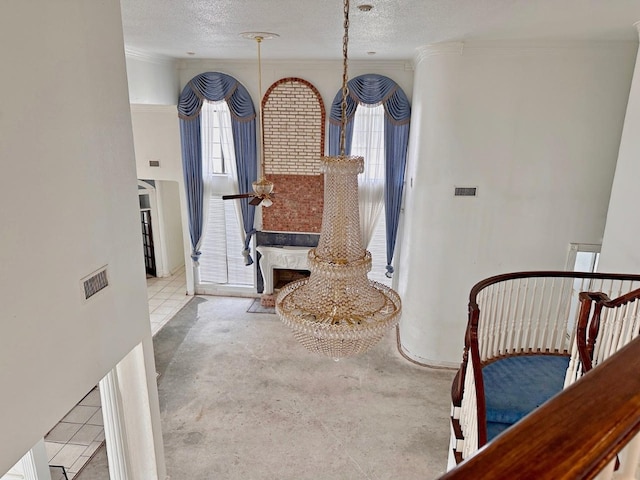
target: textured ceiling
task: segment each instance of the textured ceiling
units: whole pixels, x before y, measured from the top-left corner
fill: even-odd
[[[410,60],[417,47],[440,42],[509,40],[528,41],[544,40],[563,41],[586,40],[637,40],[637,34],[633,24],[640,19],[640,0],[369,0],[357,1],[351,0],[349,57],[391,60]],[[271,59],[337,59],[341,57],[342,21],[342,0],[121,0],[126,48],[144,54],[182,58],[191,57],[186,52],[195,52],[194,58],[246,59],[255,58],[255,46],[239,36],[242,31],[262,31],[279,33],[280,38],[267,41],[263,47],[263,57]],[[360,12],[356,6],[367,2],[375,7],[368,13]],[[367,55],[374,50],[375,56]]]

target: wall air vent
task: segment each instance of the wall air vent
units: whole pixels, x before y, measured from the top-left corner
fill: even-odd
[[[106,266],[86,277],[82,281],[84,296],[85,300],[89,298],[94,295],[108,286],[107,268]]]
[[[474,197],[477,196],[477,187],[455,187],[454,192],[454,196],[470,196]]]
[[[149,166],[152,167],[160,167],[160,161],[158,160],[150,160],[149,162]]]

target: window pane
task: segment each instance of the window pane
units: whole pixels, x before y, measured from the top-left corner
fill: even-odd
[[[219,115],[230,115],[226,101],[214,102],[204,100],[201,112],[201,124],[202,150],[203,162],[209,159],[212,163],[212,173],[217,174],[222,174],[227,172],[222,154]]]
[[[384,181],[384,109],[382,105],[373,106],[359,105],[355,111],[351,154],[364,157],[364,173],[358,176],[360,212],[363,231],[363,236],[367,236],[367,228],[371,234],[368,245],[364,245],[372,254],[372,269],[368,275],[370,279],[386,285],[391,286],[391,279],[386,277],[386,228],[384,214],[384,199],[383,195]]]
[[[250,266],[245,266],[242,251],[243,247],[239,223],[235,210],[234,201],[224,201],[219,197],[212,196],[209,203],[209,216],[205,231],[205,237],[201,246],[200,269],[200,283],[210,283],[253,286],[254,282],[254,269]]]

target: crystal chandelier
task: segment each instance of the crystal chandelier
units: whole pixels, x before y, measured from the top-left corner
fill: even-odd
[[[342,85],[340,156],[323,157],[321,167],[325,177],[324,207],[321,232],[318,247],[309,251],[308,261],[311,274],[309,278],[290,283],[281,290],[276,299],[276,310],[283,322],[293,330],[294,335],[302,345],[311,351],[337,359],[363,353],[378,343],[387,331],[398,323],[401,311],[401,301],[399,295],[389,287],[368,279],[367,274],[371,269],[371,255],[362,245],[359,216],[357,175],[364,170],[364,157],[345,156],[346,102],[348,93],[347,82],[347,55],[349,16],[349,0],[344,0],[343,74]]]

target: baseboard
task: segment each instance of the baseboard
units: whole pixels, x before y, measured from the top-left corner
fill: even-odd
[[[442,361],[437,361],[421,357],[413,354],[404,348],[400,340],[399,331],[397,327],[396,329],[397,347],[400,354],[409,361],[420,366],[429,368],[451,370],[457,370],[459,367],[459,363]]]

